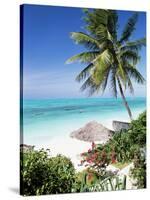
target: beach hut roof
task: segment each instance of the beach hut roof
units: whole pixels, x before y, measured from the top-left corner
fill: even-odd
[[[111,130],[105,127],[101,124],[95,121],[92,121],[88,123],[83,127],[77,130],[72,132],[70,135],[73,139],[74,138],[81,140],[91,142],[99,141],[103,143],[107,142],[112,136],[114,132]]]

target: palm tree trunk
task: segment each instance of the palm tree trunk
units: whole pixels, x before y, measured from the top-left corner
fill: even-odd
[[[131,121],[133,120],[131,111],[127,101],[123,92],[122,86],[120,81],[119,78],[117,78],[120,92],[122,98],[125,106],[126,108]]]

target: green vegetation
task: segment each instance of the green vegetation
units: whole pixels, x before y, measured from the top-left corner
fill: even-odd
[[[117,190],[126,189],[126,177],[125,175],[122,179],[110,172],[106,172],[105,170],[105,174],[103,176],[95,171],[88,168],[89,169],[83,170],[83,171],[76,174],[75,185],[74,183],[73,190],[71,191],[76,192],[91,192],[108,191]]]
[[[138,151],[146,146],[146,112],[143,112],[139,117],[137,120],[133,120],[131,123],[129,130],[125,131],[122,131],[114,134],[114,137],[109,141],[107,145],[108,145],[114,150],[116,154],[116,158],[118,162],[128,162],[133,160],[135,155]]]
[[[140,149],[140,151],[136,153],[134,160],[134,167],[135,165],[134,169],[131,170],[131,176],[135,181],[135,186],[137,186],[137,188],[146,188],[146,156],[145,147],[144,149]]]
[[[70,193],[75,179],[75,170],[73,165],[70,160],[64,156],[59,155],[55,157],[49,157],[47,151],[42,150],[38,151],[32,150],[31,151],[21,152],[21,194],[24,195],[36,195],[49,194],[66,193]]]
[[[101,181],[96,182],[90,189],[89,187],[89,191],[93,192],[106,191],[110,191],[125,190],[126,188],[126,176],[122,177],[124,178],[120,178],[117,176],[111,176],[109,177],[108,177]]]
[[[83,159],[82,159],[81,163],[86,166],[90,169],[96,171],[99,175],[104,176],[106,175],[106,167],[110,164],[117,166],[121,169],[129,163],[134,162],[134,167],[131,171],[131,177],[135,180],[137,188],[145,188],[146,186],[146,150],[145,152],[146,146],[146,112],[143,112],[143,113],[139,115],[138,119],[132,121],[129,129],[128,130],[124,130],[114,134],[113,138],[108,141],[105,145],[98,145],[92,144],[92,148],[87,152],[81,154]]]
[[[138,17],[137,13],[134,13],[128,20],[122,32],[121,36],[119,36],[118,31],[119,24],[118,23],[118,15],[116,11],[110,10],[101,10],[97,9],[90,11],[92,10],[85,9],[85,15],[84,19],[85,23],[85,32],[72,32],[71,35],[72,39],[78,44],[80,44],[86,47],[88,51],[83,52],[76,55],[67,60],[67,64],[78,61],[87,65],[79,74],[75,79],[80,82],[84,80],[81,90],[89,89],[89,96],[100,91],[104,92],[108,84],[113,94],[117,99],[118,92],[117,89],[118,88],[130,118],[132,121],[132,114],[127,101],[125,97],[124,91],[128,88],[132,94],[134,90],[132,80],[138,83],[143,84],[145,80],[138,70],[136,68],[137,64],[140,60],[139,51],[146,42],[144,37],[135,41],[129,41],[132,35],[136,28],[136,24]]]

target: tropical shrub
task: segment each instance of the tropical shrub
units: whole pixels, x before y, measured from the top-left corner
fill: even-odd
[[[126,176],[120,177],[116,175],[112,174],[109,174],[109,172],[106,172],[106,175],[102,177],[97,176],[95,179],[94,174],[91,173],[89,174],[85,171],[82,172],[80,172],[80,180],[76,179],[75,184],[73,190],[73,192],[92,192],[109,191],[113,191],[126,189]],[[91,182],[89,182],[89,177],[91,180]]]
[[[116,153],[117,159],[117,161],[122,162],[130,161],[133,160],[134,156],[135,153],[140,149],[145,147],[146,143],[146,112],[142,112],[144,113],[140,114],[137,120],[133,120],[131,123],[129,130],[124,130],[114,134],[113,138],[109,141],[107,145],[109,145],[113,148]]]
[[[31,151],[21,152],[21,166],[20,164],[21,170],[21,194],[24,195],[36,195],[49,194],[66,193],[70,193],[74,182],[75,174],[75,170],[73,165],[69,158],[68,160],[65,156],[59,155],[55,157],[50,157],[48,156],[48,152],[43,150],[37,151],[33,150]]]
[[[92,142],[92,148],[87,152],[85,152],[81,154],[82,158],[81,163],[88,167],[97,171],[100,176],[105,176],[106,172],[106,168],[109,164],[116,163],[125,163],[134,162],[135,166],[135,167],[132,174],[135,179],[137,179],[137,186],[140,188],[145,187],[146,181],[146,168],[145,159],[143,162],[143,158],[139,157],[138,161],[135,161],[135,157],[140,149],[146,148],[146,112],[143,112],[143,113],[139,115],[138,119],[132,121],[129,129],[127,130],[123,130],[114,134],[112,139],[109,140],[106,144],[102,145],[96,145]]]
[[[96,183],[99,179],[100,178],[98,173],[95,171],[88,168],[80,172],[76,173],[75,181],[73,187],[72,192],[83,192],[87,190],[88,190],[88,188]]]
[[[135,168],[131,169],[131,177],[135,180],[135,184],[133,185],[137,186],[138,189],[142,188],[146,188],[146,158],[145,149],[141,149],[135,154],[134,161],[134,167]]]

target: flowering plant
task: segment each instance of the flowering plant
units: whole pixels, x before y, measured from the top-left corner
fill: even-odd
[[[91,168],[95,170],[100,173],[104,172],[107,166],[111,163],[115,163],[117,162],[116,158],[116,154],[114,150],[110,147],[109,146],[109,149],[107,145],[96,145],[93,141],[90,149],[88,149],[88,151],[81,154],[82,159],[81,161],[81,165],[84,165],[86,167]]]

